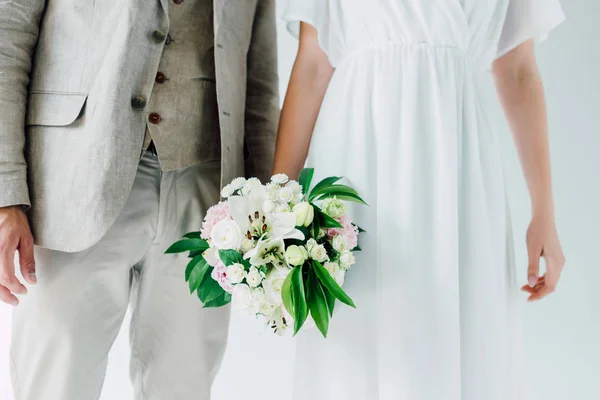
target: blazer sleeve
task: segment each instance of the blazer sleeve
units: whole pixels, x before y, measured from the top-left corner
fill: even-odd
[[[552,29],[553,29],[565,20],[565,16],[559,0],[509,0],[508,8],[504,20],[502,31],[499,42],[498,47],[497,57],[501,57],[526,41],[533,39],[540,41],[544,40]]]
[[[257,0],[257,6],[253,26],[251,42],[247,58],[247,91],[245,119],[246,141],[250,154],[245,163],[246,177],[257,177],[264,182],[268,181],[272,171],[279,116],[279,87],[277,55],[276,5],[274,0]]]
[[[40,20],[45,7],[46,0],[19,0],[17,1],[0,1],[0,207],[16,205],[30,205],[26,171],[27,167],[24,155],[25,135],[25,119],[27,103],[27,87],[29,83],[32,60],[31,55],[38,39]]]

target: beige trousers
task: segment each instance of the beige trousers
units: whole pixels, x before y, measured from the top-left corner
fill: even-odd
[[[158,160],[147,151],[141,160],[134,185],[126,206],[112,228],[101,241],[88,250],[78,253],[64,253],[36,248],[38,282],[23,299],[14,312],[13,339],[11,354],[13,384],[16,400],[95,400],[99,398],[106,370],[109,351],[117,335],[128,307],[132,307],[130,339],[132,351],[131,374],[136,400],[208,400],[213,379],[220,366],[226,343],[229,315],[229,308],[203,309],[197,297],[190,294],[184,279],[187,257],[163,254],[169,245],[187,232],[199,230],[205,211],[219,200],[219,163],[203,164],[161,174]]]

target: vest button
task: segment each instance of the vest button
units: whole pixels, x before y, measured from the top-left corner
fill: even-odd
[[[173,0],[174,3],[179,5],[183,3],[185,1],[183,0]]]
[[[131,100],[131,104],[134,109],[139,110],[143,109],[145,108],[147,103],[145,98],[141,96],[136,96]]]
[[[155,82],[161,84],[165,82],[166,81],[166,77],[164,73],[160,72],[158,72],[155,79]]]
[[[165,40],[166,36],[167,35],[163,32],[159,30],[157,30],[153,32],[152,35],[153,40],[157,43],[161,43]]]
[[[161,120],[161,116],[157,113],[151,113],[149,116],[149,122],[156,125],[157,124],[159,124]]]

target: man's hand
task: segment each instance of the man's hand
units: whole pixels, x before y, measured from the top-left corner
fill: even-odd
[[[13,306],[18,305],[19,301],[15,295],[20,295],[28,293],[26,287],[20,282],[15,273],[14,257],[17,250],[19,254],[19,261],[22,275],[28,284],[36,284],[35,265],[33,247],[33,239],[26,215],[21,206],[13,206],[0,208],[0,300]]]

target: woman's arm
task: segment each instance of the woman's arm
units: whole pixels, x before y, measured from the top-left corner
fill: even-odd
[[[274,168],[274,173],[285,173],[292,178],[296,178],[304,165],[308,151],[313,130],[325,93],[334,70],[329,61],[327,56],[319,45],[317,30],[309,24],[302,23],[300,30],[300,40],[298,52],[291,76],[281,115],[277,141]]]
[[[528,284],[523,289],[531,294],[529,300],[539,300],[555,290],[565,261],[555,227],[550,165],[547,114],[543,86],[535,58],[533,41],[528,41],[497,60],[492,67],[498,93],[513,134],[531,197],[533,218],[527,234],[527,243],[529,255]],[[544,257],[546,264],[546,275],[539,277],[539,257]]]

